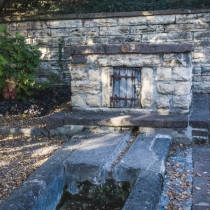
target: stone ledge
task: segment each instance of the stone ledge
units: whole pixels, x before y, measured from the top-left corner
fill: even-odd
[[[27,16],[17,16],[19,17],[11,16],[0,17],[0,22],[4,23],[5,22],[15,22],[30,21],[34,21],[53,20],[59,20],[78,19],[86,19],[91,18],[89,19],[98,18],[107,18],[126,17],[145,16],[163,15],[180,14],[192,14],[205,13],[209,13],[210,9],[193,9],[195,10],[186,9],[184,10],[179,9],[175,10],[165,10],[147,11],[143,11],[123,12],[119,12],[101,13],[97,13],[77,14],[69,14],[47,15]]]
[[[192,44],[127,44],[119,45],[115,44],[117,45],[103,45],[83,46],[68,46],[64,48],[64,51],[66,55],[76,55],[97,54],[127,54],[132,53],[147,54],[168,53],[181,53],[190,52],[194,50],[194,45]],[[122,48],[125,46],[127,48],[125,52]]]
[[[60,127],[66,125],[78,125],[99,126],[116,126],[131,127],[135,126],[161,128],[186,128],[188,125],[188,115],[184,114],[177,114],[161,115],[152,113],[150,114],[136,114],[122,115],[114,113],[108,112],[99,112],[95,113],[86,111],[88,112],[63,112],[57,113],[52,115],[47,118],[47,129],[51,129],[56,127],[56,117],[63,119],[63,125],[59,124],[57,127]]]

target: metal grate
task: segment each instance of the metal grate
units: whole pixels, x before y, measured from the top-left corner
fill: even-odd
[[[141,87],[140,78],[141,72],[141,68],[130,68],[114,67],[113,71],[113,75],[111,75],[110,84],[113,88],[112,95],[110,99],[110,105],[111,107],[130,108],[141,108],[140,99]]]

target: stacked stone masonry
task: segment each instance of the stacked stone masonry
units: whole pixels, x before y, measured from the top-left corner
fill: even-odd
[[[42,53],[42,62],[38,70],[41,78],[45,79],[47,74],[51,71],[59,74],[61,70],[58,61],[58,42],[59,38],[63,38],[66,46],[84,45],[88,46],[106,44],[108,45],[128,43],[132,44],[141,43],[190,43],[194,44],[194,52],[192,52],[192,65],[188,63],[187,66],[184,60],[177,59],[177,55],[173,54],[157,55],[142,55],[140,60],[138,55],[129,55],[122,57],[122,55],[108,56],[95,55],[87,56],[88,61],[88,66],[84,64],[72,66],[68,55],[63,55],[62,59],[64,75],[63,84],[69,84],[71,76],[72,78],[72,89],[74,90],[78,87],[84,94],[73,95],[79,103],[85,106],[103,106],[107,105],[109,96],[103,94],[103,90],[106,88],[104,83],[99,83],[97,78],[102,76],[105,81],[108,72],[113,70],[109,67],[117,63],[118,66],[125,65],[129,66],[132,58],[132,66],[138,66],[143,67],[143,82],[145,84],[147,75],[150,74],[155,78],[153,86],[155,94],[151,96],[151,92],[144,95],[141,100],[143,107],[170,108],[177,108],[188,109],[190,100],[191,80],[188,76],[191,72],[191,68],[193,65],[192,91],[196,93],[210,93],[210,12],[199,13],[185,14],[180,14],[163,12],[164,15],[154,15],[155,12],[145,14],[140,12],[129,13],[128,17],[115,14],[111,14],[101,18],[89,18],[87,14],[84,18],[76,19],[40,20],[22,21],[6,19],[1,20],[1,25],[6,25],[8,30],[11,34],[20,33],[26,38],[27,43],[38,45]],[[182,56],[191,56],[186,54]],[[178,82],[180,85],[174,85]],[[147,99],[154,97],[156,99]]]

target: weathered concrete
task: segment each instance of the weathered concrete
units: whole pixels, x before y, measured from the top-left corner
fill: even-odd
[[[141,172],[126,202],[123,208],[123,210],[153,210],[157,209],[162,187],[163,179],[163,178],[160,174],[149,171],[145,171]]]
[[[89,135],[85,135],[85,140],[81,146],[64,162],[66,178],[67,184],[69,181],[80,182],[89,181],[92,183],[97,183],[104,182],[105,179],[109,178],[107,174],[111,171],[111,167],[116,160],[121,151],[127,146],[127,142],[130,140],[131,136],[128,132],[127,134],[117,134]]]
[[[162,128],[186,128],[188,125],[188,115],[185,114],[181,115],[170,114],[168,115],[160,115],[156,113],[140,114],[136,113],[130,114],[119,113],[105,112],[95,112],[97,113],[91,112],[61,112],[52,115],[47,118],[47,129],[57,128],[56,127],[57,116],[58,117],[59,123],[59,127],[66,125],[84,125],[107,126],[128,126],[132,127],[134,126]]]
[[[171,137],[169,136],[159,135],[148,137],[147,137],[143,135],[139,135],[134,142],[130,148],[119,162],[114,169],[114,175],[116,180],[121,180],[132,181],[133,177],[137,177],[135,176],[130,176],[130,170],[131,170],[137,174],[135,175],[139,174],[139,172],[143,170],[150,171],[156,173],[162,174],[164,177],[165,169],[165,163],[172,141]]]

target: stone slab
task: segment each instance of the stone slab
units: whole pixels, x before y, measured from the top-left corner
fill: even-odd
[[[204,146],[194,145],[193,152],[193,160],[196,161],[201,161],[205,160],[210,161],[210,147],[208,146]]]
[[[121,151],[127,146],[127,141],[131,139],[130,133],[123,133],[121,134],[107,134],[85,135],[85,140],[81,146],[76,150],[72,154],[64,163],[65,169],[65,175],[67,183],[70,182],[71,186],[71,179],[75,182],[83,182],[88,181],[92,183],[98,183],[103,182],[107,177],[108,179],[108,174],[111,170],[111,166],[116,160]],[[76,138],[78,137],[73,137]]]
[[[104,112],[92,112],[88,111],[86,112],[63,112],[57,113],[47,117],[47,124],[46,126],[48,130],[52,129],[66,125],[77,125],[100,126],[117,126],[129,127],[138,126],[143,127],[166,128],[186,128],[188,125],[188,115],[184,114],[179,114],[160,115],[155,113],[147,114],[125,114],[121,115],[120,113]],[[57,116],[59,121],[56,120]],[[58,126],[56,124],[58,121]]]
[[[64,171],[63,162],[66,158],[70,156],[73,151],[80,145],[83,140],[81,139],[74,140],[68,142],[51,157],[39,168],[30,176],[28,180],[23,183],[21,187],[17,190],[3,202],[0,206],[0,210],[10,209],[11,210],[35,210],[46,209],[55,210],[58,203],[63,192],[64,182]]]
[[[195,161],[194,164],[194,172],[195,174],[198,173],[203,177],[209,177],[210,175],[210,161],[205,160],[203,161]]]
[[[72,63],[75,64],[82,64],[87,63],[87,58],[84,56],[73,56],[72,59]]]
[[[158,204],[160,195],[161,194],[163,179],[161,175],[157,173],[154,173],[150,171],[144,171],[142,172],[141,172],[126,202],[123,208],[123,210],[152,210],[157,209]]]
[[[123,52],[122,47],[125,45],[120,45],[114,44],[116,45],[102,45],[82,46],[70,46],[64,47],[64,51],[66,55],[76,55],[97,54],[114,54],[133,53],[148,54],[167,53],[179,53],[190,52],[194,50],[194,45],[192,44],[126,44],[129,46],[126,51],[127,52]]]
[[[125,181],[132,181],[133,177],[129,175],[129,171],[132,170],[137,172],[135,173],[138,173],[142,170],[150,171],[164,175],[165,171],[165,162],[169,152],[172,141],[171,137],[169,136],[159,135],[148,137],[147,137],[143,135],[138,135],[131,147],[129,149],[117,165],[115,166],[114,171],[114,175],[116,180]]]
[[[193,95],[192,106],[192,110],[189,121],[189,125],[194,128],[209,128],[209,109],[208,98],[208,94],[198,94],[194,93]]]
[[[193,208],[191,209],[195,210],[204,209],[202,210],[209,209],[210,209],[210,198],[209,191],[210,193],[210,188],[209,186],[210,182],[208,177],[194,177],[193,182],[194,187],[193,188]]]

